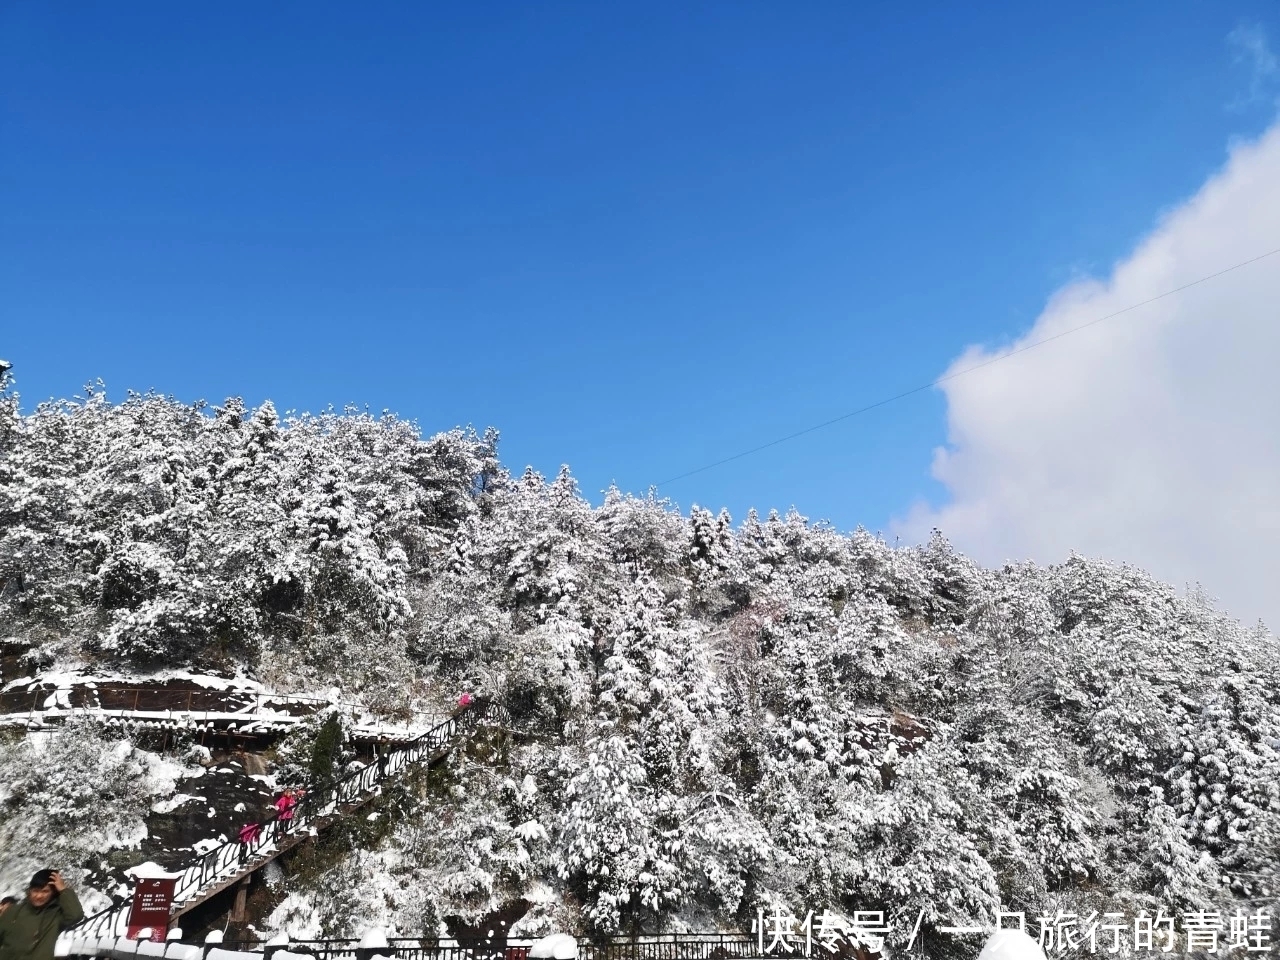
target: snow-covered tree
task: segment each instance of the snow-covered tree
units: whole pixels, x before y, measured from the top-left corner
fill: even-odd
[[[1183,596],[1132,568],[1075,556],[1048,567],[1023,562],[985,570],[956,552],[939,532],[923,545],[896,546],[862,529],[846,535],[796,513],[749,513],[735,530],[726,514],[611,489],[593,506],[569,471],[508,473],[497,457],[497,433],[453,430],[424,438],[413,423],[356,409],[296,416],[231,398],[214,407],[135,393],[112,405],[96,384],[80,398],[21,411],[11,386],[0,389],[0,614],[6,671],[76,664],[129,672],[182,668],[241,672],[282,687],[331,689],[404,717],[423,705],[439,710],[464,690],[498,698],[522,730],[517,745],[456,761],[448,793],[416,798],[412,823],[368,832],[368,839],[283,912],[314,933],[348,933],[363,910],[411,934],[448,916],[475,918],[507,897],[537,898],[543,917],[597,931],[739,924],[775,901],[797,909],[883,909],[934,928],[1010,905],[1029,911],[1109,899],[1127,908],[1243,905],[1275,897],[1280,810],[1280,665],[1271,633],[1237,624],[1195,595]],[[79,830],[99,843],[128,842],[161,775],[136,748],[99,735],[37,747],[37,739],[4,744],[0,870],[27,870],[32,848],[24,823],[39,796],[67,835]],[[281,745],[277,773],[287,781],[317,777],[313,731]],[[76,793],[88,782],[116,799],[106,806]],[[67,862],[95,867],[88,849],[67,847]],[[327,896],[333,904],[321,922],[310,908]]]

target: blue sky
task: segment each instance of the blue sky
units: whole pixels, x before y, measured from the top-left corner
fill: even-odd
[[[185,399],[272,398],[280,410],[356,404],[417,419],[426,433],[464,423],[501,429],[503,461],[552,473],[567,461],[592,499],[612,481],[632,491],[937,377],[968,344],[1002,345],[1028,330],[1052,292],[1080,274],[1103,273],[1223,162],[1232,139],[1257,135],[1275,117],[1274,99],[1227,36],[1240,27],[1277,35],[1276,6],[1267,3],[861,4],[119,5],[8,2],[0,7],[0,355],[13,361],[25,407],[102,377],[111,395],[151,388]],[[945,398],[932,391],[662,489],[682,505],[797,508],[846,528],[884,529],[915,500],[945,496],[929,473],[933,449],[945,440]]]

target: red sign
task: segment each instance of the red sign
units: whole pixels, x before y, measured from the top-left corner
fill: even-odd
[[[137,939],[143,930],[150,928],[150,939],[154,941],[164,941],[168,928],[171,906],[177,878],[142,878],[137,881],[128,921],[126,938]]]

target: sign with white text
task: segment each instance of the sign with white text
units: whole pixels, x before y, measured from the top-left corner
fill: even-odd
[[[144,930],[150,930],[150,940],[163,942],[167,932],[176,878],[141,878],[137,882],[129,916],[126,935],[127,939],[137,939]]]

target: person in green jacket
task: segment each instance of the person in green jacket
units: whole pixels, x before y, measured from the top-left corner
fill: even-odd
[[[59,872],[45,869],[37,872],[33,877],[25,899],[19,903],[11,905],[0,916],[0,960],[53,960],[55,945],[59,933],[72,927],[84,918],[83,910],[74,892],[66,886]]]

